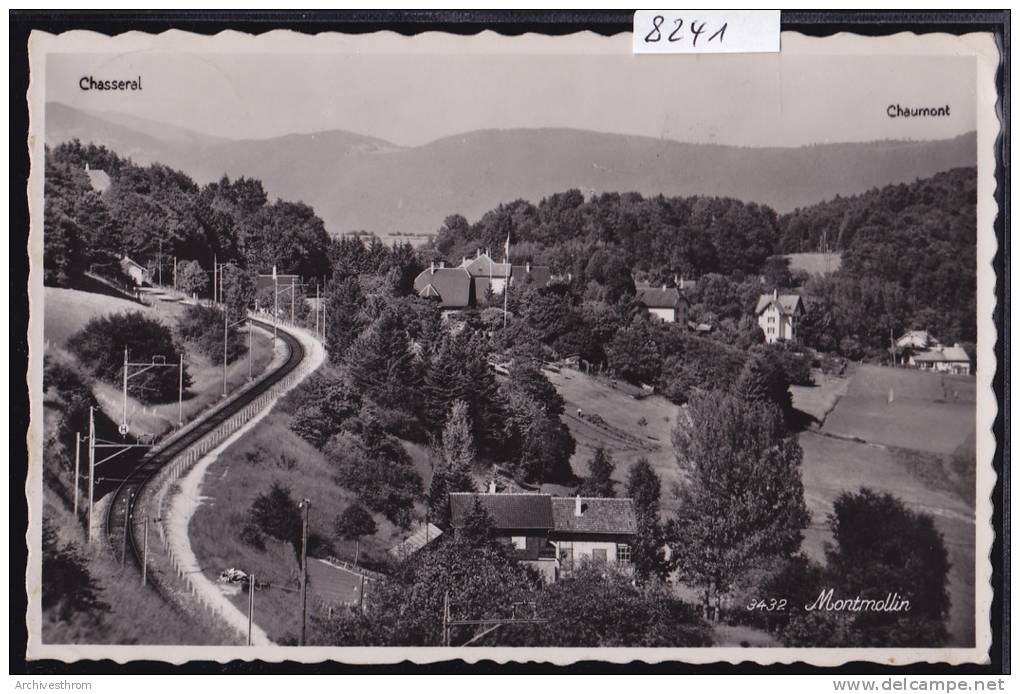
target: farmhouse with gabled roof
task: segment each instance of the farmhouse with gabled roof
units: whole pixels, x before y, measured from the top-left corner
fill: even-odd
[[[523,286],[527,284],[540,288],[547,286],[551,278],[550,268],[542,266],[533,266],[529,263],[522,265],[512,265],[507,262],[495,262],[488,254],[479,249],[474,259],[463,258],[459,267],[447,267],[443,261],[430,263],[430,267],[419,274],[414,280],[414,289],[419,296],[438,301],[443,311],[457,311],[476,306],[490,291],[492,295],[502,295],[507,286]]]

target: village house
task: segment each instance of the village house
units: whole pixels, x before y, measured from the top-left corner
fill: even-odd
[[[125,275],[129,277],[136,286],[151,286],[151,274],[149,270],[126,255],[124,255],[120,262],[120,266]]]
[[[689,301],[685,293],[681,293],[677,287],[669,287],[665,284],[660,287],[638,287],[636,291],[636,297],[639,304],[651,315],[665,322],[686,324]]]
[[[474,259],[463,258],[458,267],[447,267],[445,261],[433,262],[415,278],[414,287],[419,296],[438,301],[444,313],[458,311],[477,306],[485,299],[486,295],[502,296],[507,287],[529,285],[543,289],[551,280],[550,268],[543,266],[533,266],[529,263],[522,265],[513,265],[507,262],[496,262],[479,248]]]
[[[950,347],[946,347],[939,345],[928,350],[911,355],[908,359],[908,364],[922,370],[959,375],[971,375],[971,362],[967,352],[957,343]]]
[[[788,341],[795,341],[797,337],[797,325],[804,312],[804,306],[801,297],[796,294],[788,294],[780,295],[777,289],[770,294],[764,294],[759,297],[755,312],[759,325],[763,331],[767,343],[773,343],[781,340]]]
[[[594,498],[590,497],[560,497],[539,493],[497,493],[493,484],[487,493],[450,493],[449,498],[452,529],[455,535],[462,531],[477,499],[493,520],[496,539],[512,549],[516,558],[534,568],[548,581],[554,581],[568,574],[584,560],[629,566],[631,562],[631,549],[637,528],[633,499]]]

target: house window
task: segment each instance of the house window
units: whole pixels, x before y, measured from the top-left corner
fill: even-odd
[[[629,544],[617,544],[617,560],[619,563],[628,564],[631,562],[631,549]]]
[[[512,536],[512,543],[513,547],[517,550],[526,550],[527,546],[526,536]]]
[[[559,552],[560,552],[559,556],[562,568],[566,571],[572,570],[573,566],[573,548],[561,546]]]
[[[606,563],[607,559],[607,550],[604,548],[596,548],[592,550],[592,558],[594,562],[601,563]]]
[[[775,318],[774,316],[770,316],[769,318],[768,316],[768,323],[770,323],[771,324],[775,322]]]

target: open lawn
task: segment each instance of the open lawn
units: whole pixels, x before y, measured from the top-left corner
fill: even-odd
[[[275,481],[287,486],[296,501],[307,497],[312,503],[309,518],[309,552],[314,557],[336,556],[349,561],[354,559],[355,545],[332,537],[335,516],[356,499],[354,494],[336,484],[331,464],[320,452],[289,430],[289,414],[275,409],[252,430],[222,454],[210,468],[201,489],[206,501],[196,512],[189,527],[189,536],[194,550],[207,576],[215,580],[222,569],[233,568],[255,573],[259,581],[268,581],[272,586],[256,593],[256,621],[275,642],[287,642],[297,637],[300,623],[298,556],[295,548],[276,540],[267,540],[265,551],[255,548],[240,539],[247,512],[258,494],[268,491]],[[335,603],[338,596],[349,602],[355,580],[347,572],[327,566],[310,564],[310,610],[314,599]],[[376,513],[378,534],[361,539],[361,561],[382,562],[387,550],[401,540],[405,533]],[[243,612],[247,610],[247,595],[236,591],[231,598]]]
[[[943,454],[951,454],[975,430],[976,410],[974,395],[974,379],[970,377],[947,376],[908,369],[863,365],[858,368],[846,393],[825,420],[823,432],[831,435],[860,439],[864,441]]]
[[[849,377],[822,373],[820,370],[812,370],[813,386],[800,386],[794,385],[790,387],[794,408],[810,416],[813,420],[812,425],[821,426],[837,403],[846,393],[851,381]]]
[[[602,446],[612,455],[616,465],[614,478],[618,483],[617,494],[623,496],[628,470],[639,457],[647,457],[663,480],[663,509],[669,511],[675,508],[673,485],[677,478],[677,470],[671,442],[671,433],[679,408],[665,398],[655,395],[638,399],[633,396],[639,391],[620,383],[615,388],[609,380],[586,375],[574,369],[562,368],[559,373],[548,371],[544,372],[566,402],[564,419],[577,443],[577,449],[570,462],[575,475],[582,477],[588,475],[588,465],[597,447]],[[544,485],[542,490],[557,493],[573,494],[573,488],[560,485]],[[583,417],[576,416],[578,409],[582,410]]]
[[[48,352],[72,361],[74,357],[65,349],[68,338],[86,325],[92,318],[115,313],[138,311],[173,328],[185,309],[184,304],[154,300],[154,306],[136,303],[108,295],[61,288],[45,287],[44,334]],[[189,353],[186,358],[186,366],[193,383],[184,394],[183,415],[185,423],[221,398],[223,386],[222,362],[215,362],[200,354]],[[128,397],[128,422],[133,436],[160,435],[178,426],[179,403],[144,404],[134,398]],[[123,400],[121,384],[97,382],[93,389],[101,408],[112,421],[120,422],[123,416]],[[257,377],[272,359],[273,347],[270,333],[256,328],[253,332],[252,374]],[[246,351],[227,366],[227,393],[245,384],[249,373],[248,356]]]
[[[842,263],[840,253],[837,252],[833,253],[796,253],[788,254],[784,257],[789,258],[791,271],[801,270],[813,274],[826,274],[840,269]]]
[[[802,470],[806,499],[813,521],[805,535],[804,550],[815,559],[824,562],[824,545],[832,539],[826,522],[834,500],[842,491],[855,491],[864,486],[897,496],[913,509],[931,515],[943,536],[952,564],[948,581],[952,604],[948,626],[954,646],[972,645],[974,634],[974,542],[973,469],[959,469],[970,464],[964,460],[953,462],[949,454],[962,446],[973,445],[975,414],[973,379],[941,376],[909,370],[862,365],[843,387],[845,392],[825,419],[821,431],[804,431],[799,438],[804,454]],[[795,405],[804,408],[803,394],[794,389]],[[893,391],[893,402],[889,403],[889,390]]]

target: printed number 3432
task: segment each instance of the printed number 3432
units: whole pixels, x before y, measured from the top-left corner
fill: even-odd
[[[747,610],[752,611],[756,610],[771,611],[780,611],[785,610],[787,603],[787,599],[774,599],[766,600],[752,599],[746,607]]]

